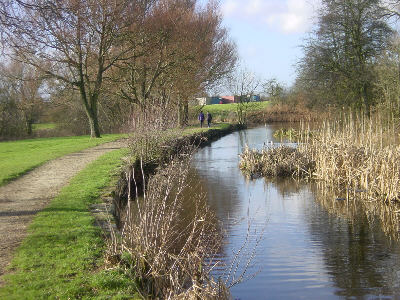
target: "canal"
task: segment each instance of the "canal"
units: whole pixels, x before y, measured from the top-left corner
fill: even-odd
[[[205,192],[209,203],[221,222],[224,232],[224,243],[219,258],[224,266],[214,269],[214,275],[223,278],[229,277],[229,284],[237,280],[242,282],[233,286],[231,292],[234,299],[335,299],[339,298],[358,299],[390,299],[400,297],[400,244],[383,233],[380,223],[361,211],[354,214],[354,220],[331,210],[317,196],[317,188],[311,184],[302,184],[292,180],[275,180],[267,181],[263,179],[247,180],[238,169],[239,156],[246,144],[253,148],[259,148],[271,141],[276,145],[277,141],[273,139],[274,126],[268,125],[230,134],[200,150],[195,154],[192,164],[193,172],[198,180],[200,188]],[[234,269],[228,273],[233,261]]]

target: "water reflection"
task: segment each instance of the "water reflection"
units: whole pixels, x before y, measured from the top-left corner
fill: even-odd
[[[314,194],[321,208],[310,215],[310,232],[321,240],[324,246],[324,259],[337,289],[336,293],[341,296],[356,296],[371,297],[372,295],[387,296],[400,295],[400,277],[399,244],[397,240],[391,239],[384,229],[380,215],[374,214],[358,202],[335,201],[332,194],[322,192],[317,186],[313,185]]]
[[[400,296],[400,265],[399,243],[389,239],[378,222],[369,215],[355,209],[343,208],[343,204],[324,201],[337,209],[332,209],[322,201],[317,189],[313,185],[297,183],[291,180],[282,180],[266,181],[262,179],[249,181],[238,170],[239,155],[245,145],[261,148],[265,142],[272,141],[277,142],[272,135],[275,128],[268,126],[234,133],[199,151],[195,156],[193,163],[193,178],[207,194],[207,200],[226,230],[226,240],[220,255],[222,260],[228,262],[234,257],[234,253],[243,245],[246,236],[249,232],[252,239],[247,247],[246,256],[250,255],[257,237],[265,229],[263,237],[259,244],[256,257],[248,270],[248,274],[261,271],[255,278],[232,288],[233,298],[248,299],[306,299],[371,298],[382,296]],[[343,212],[351,212],[353,218],[347,218]],[[250,216],[251,229],[248,233],[248,216]],[[355,217],[355,222],[348,221]]]

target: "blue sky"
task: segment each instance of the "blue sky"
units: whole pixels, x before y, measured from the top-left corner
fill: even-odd
[[[289,87],[294,81],[296,76],[294,64],[301,57],[302,53],[300,46],[312,26],[316,8],[318,4],[319,0],[220,0],[220,6],[224,19],[223,25],[229,30],[231,38],[236,42],[240,58],[245,67],[263,79],[268,79],[275,78]]]

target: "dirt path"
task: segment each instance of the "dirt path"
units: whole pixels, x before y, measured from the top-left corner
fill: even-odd
[[[0,188],[0,287],[3,283],[1,279],[6,267],[12,259],[13,253],[26,235],[26,229],[36,213],[45,207],[48,202],[57,195],[63,186],[67,185],[69,181],[73,176],[86,167],[87,164],[95,160],[100,156],[105,153],[125,146],[124,142],[117,141],[105,144],[76,153],[73,153],[51,161],[37,168],[16,180]]]

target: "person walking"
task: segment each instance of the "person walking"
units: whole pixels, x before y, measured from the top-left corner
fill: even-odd
[[[202,129],[203,125],[205,117],[203,112],[201,110],[198,118],[200,122],[201,127]]]
[[[212,118],[212,117],[211,113],[207,112],[207,121],[208,127],[209,129],[211,124]]]

